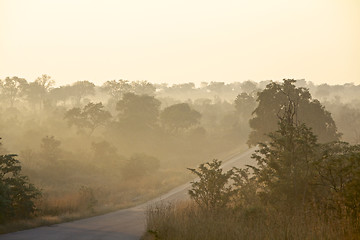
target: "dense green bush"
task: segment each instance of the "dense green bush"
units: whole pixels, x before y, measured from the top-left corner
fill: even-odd
[[[215,159],[211,162],[206,163],[200,165],[198,169],[194,169],[188,168],[191,172],[197,175],[200,181],[192,181],[192,189],[189,190],[189,194],[192,199],[203,209],[213,211],[211,210],[216,210],[225,206],[229,203],[234,192],[231,185],[228,184],[230,179],[234,174],[233,169],[223,173],[221,166],[221,161]]]
[[[41,194],[41,193],[33,184],[29,183],[29,180],[27,176],[21,175],[21,169],[20,162],[16,158],[17,155],[13,154],[9,154],[7,155],[0,155],[0,223],[3,223],[9,220],[15,219],[26,218],[30,217],[36,211],[35,205],[33,200]]]

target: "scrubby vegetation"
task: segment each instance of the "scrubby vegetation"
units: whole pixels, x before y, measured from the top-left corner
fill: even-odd
[[[199,177],[192,185],[189,194],[192,201],[151,206],[147,213],[147,232],[144,239],[358,239],[360,235],[360,207],[359,203],[360,189],[360,146],[339,141],[334,124],[325,124],[333,138],[320,144],[314,132],[300,119],[304,119],[301,100],[306,94],[306,99],[310,99],[306,89],[296,88],[293,81],[286,80],[283,84],[269,84],[264,91],[258,94],[258,102],[270,90],[274,90],[272,103],[277,102],[277,93],[282,95],[282,103],[272,111],[278,119],[277,130],[270,132],[253,155],[258,165],[242,169],[234,168],[226,172],[221,169],[221,162],[217,160],[203,164],[197,169],[189,169]],[[267,107],[263,111],[260,103],[254,112],[256,120],[265,111],[270,111]],[[326,116],[330,116],[316,100],[316,107],[311,109],[320,109]],[[328,122],[325,117],[319,121]],[[250,139],[256,136],[250,134]]]
[[[24,215],[13,212],[13,218],[4,218],[0,231],[4,232],[16,229],[16,224],[30,226],[47,223],[57,222],[103,212],[140,203],[191,179],[191,175],[186,171],[186,167],[192,168],[207,160],[237,149],[244,149],[247,141],[251,146],[264,139],[262,134],[276,130],[276,116],[288,98],[281,96],[281,91],[292,91],[299,97],[299,119],[312,126],[322,143],[331,140],[337,140],[341,137],[353,144],[358,143],[357,114],[360,112],[356,92],[360,86],[349,84],[338,86],[316,86],[310,82],[287,80],[282,84],[266,81],[258,83],[249,81],[226,84],[222,82],[203,83],[197,88],[194,83],[168,85],[164,84],[154,84],[144,81],[111,80],[106,82],[100,87],[88,81],[79,81],[69,85],[55,87],[55,82],[49,75],[43,75],[32,82],[18,77],[8,77],[0,81],[0,135],[4,140],[0,150],[1,156],[12,156],[16,161],[16,166],[22,168],[21,176],[26,176],[24,184],[35,191],[27,197],[32,203]],[[312,99],[310,93],[319,97],[328,111],[316,100]],[[37,217],[27,224],[19,219]],[[324,171],[329,167],[320,162],[317,166]],[[268,96],[276,96],[276,101],[269,103]],[[228,198],[233,199],[232,190]],[[15,152],[18,156],[8,155]],[[0,204],[9,204],[6,200]]]

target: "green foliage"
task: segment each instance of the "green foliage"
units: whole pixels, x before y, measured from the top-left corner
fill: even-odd
[[[269,134],[270,140],[268,144],[262,143],[259,148],[253,156],[257,161],[257,167],[252,167],[257,178],[262,187],[262,193],[263,200],[275,204],[287,205],[291,208],[305,204],[310,197],[311,185],[313,174],[312,164],[317,155],[317,139],[310,129],[303,124],[298,124],[294,118],[296,114],[296,107],[294,102],[291,102],[286,108],[284,116],[279,118],[279,128],[276,132]]]
[[[342,206],[346,206],[347,210],[357,217],[360,212],[360,145],[351,145],[345,142],[334,142],[321,146],[322,153],[320,158],[317,159],[315,163],[315,167],[318,174],[317,183],[322,191],[322,195],[318,196],[320,198],[329,205],[339,211],[341,211]]]
[[[319,231],[310,238],[316,239],[320,236],[340,236],[354,239],[358,236],[360,213],[360,146],[337,141],[325,144],[319,144],[316,137],[311,128],[300,122],[301,116],[299,98],[291,96],[291,92],[283,92],[287,99],[280,111],[276,114],[278,119],[278,129],[268,134],[268,141],[260,144],[253,157],[257,160],[257,166],[250,166],[244,169],[233,168],[227,174],[222,174],[219,161],[200,165],[199,170],[189,169],[199,177],[198,181],[192,183],[192,188],[188,193],[202,209],[219,209],[218,214],[228,211],[238,216],[232,221],[237,221],[241,215],[246,221],[246,226],[253,230],[264,229],[274,222],[280,220],[276,216],[281,216],[282,220],[277,224],[286,230],[282,236],[275,234],[274,239],[300,238],[300,233],[304,236],[312,236],[306,234],[321,226],[331,225],[341,227],[342,230],[337,229],[330,234]],[[210,200],[223,198],[232,199],[235,204],[220,204]],[[195,211],[186,215],[188,221],[196,216]],[[302,225],[302,233],[290,224]],[[249,224],[254,218],[265,222]],[[152,228],[158,230],[160,235],[165,233],[160,227]],[[269,229],[265,231],[267,235],[276,231]],[[226,227],[216,227],[217,233]],[[337,235],[342,231],[350,231],[343,234]],[[228,181],[231,178],[233,182],[230,186]],[[222,196],[221,189],[225,189]],[[217,225],[220,221],[214,221]],[[182,215],[179,212],[176,216]],[[200,227],[195,230],[199,231]]]
[[[317,206],[317,208],[326,211],[335,209],[340,215],[345,214],[351,214],[356,220],[359,216],[360,210],[359,198],[360,194],[360,146],[356,145],[352,146],[344,142],[335,142],[324,144],[318,144],[315,136],[309,128],[297,121],[298,107],[297,102],[293,101],[289,98],[288,104],[284,108],[284,113],[282,117],[278,116],[279,120],[278,124],[279,128],[276,132],[269,134],[270,142],[260,144],[260,148],[253,156],[257,161],[257,167],[251,167],[259,184],[259,194],[264,202],[277,208],[286,209],[293,213],[297,209],[302,209]]]
[[[36,211],[35,205],[33,200],[38,197],[41,193],[33,184],[29,183],[28,177],[21,175],[21,169],[20,162],[14,157],[18,156],[14,154],[7,155],[0,155],[0,223],[3,223],[10,220],[30,217]]]
[[[290,101],[294,102],[298,110],[298,111],[295,117],[297,121],[301,122],[312,128],[319,141],[323,143],[334,141],[339,139],[340,135],[337,131],[336,125],[329,112],[322,106],[318,100],[313,100],[307,88],[295,87],[296,80],[285,79],[281,85],[271,81],[262,92],[259,92],[257,97],[258,105],[254,112],[254,117],[249,121],[250,125],[253,130],[249,136],[248,145],[256,145],[257,143],[269,140],[268,134],[277,130],[277,116],[283,114],[287,104]]]
[[[246,167],[248,168],[241,169],[237,168],[233,168],[234,170],[234,174],[232,178],[234,187],[236,192],[236,194],[234,197],[235,206],[242,208],[246,208],[254,206],[255,207],[260,205],[260,200],[258,196],[258,192],[260,188],[260,185],[257,179],[254,175],[250,170],[252,168]]]
[[[231,198],[234,194],[233,187],[229,185],[229,181],[234,174],[233,169],[223,173],[223,169],[221,167],[221,161],[215,159],[211,162],[209,162],[200,165],[198,169],[188,168],[191,172],[198,176],[199,180],[197,181],[191,182],[193,188],[189,190],[189,195],[202,209],[207,210],[217,210],[226,206],[230,202]]]

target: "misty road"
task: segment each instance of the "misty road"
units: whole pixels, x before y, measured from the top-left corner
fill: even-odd
[[[26,240],[30,239],[43,240],[101,240],[120,240],[133,240],[138,239],[144,234],[146,221],[145,213],[147,206],[164,201],[165,202],[179,200],[187,198],[187,191],[190,187],[190,183],[187,183],[176,188],[158,198],[152,200],[138,206],[113,212],[103,215],[75,221],[37,228],[8,234],[0,235],[0,240]],[[252,164],[255,162],[250,157],[254,150],[253,148],[243,153],[234,155],[227,158],[228,160],[223,164],[223,168],[226,170],[234,166],[238,167],[242,167],[247,164]]]

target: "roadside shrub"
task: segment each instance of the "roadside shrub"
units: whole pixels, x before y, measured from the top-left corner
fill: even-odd
[[[7,155],[0,155],[0,223],[4,223],[10,220],[24,218],[29,218],[35,213],[36,209],[34,199],[40,196],[41,192],[34,185],[30,183],[28,177],[21,174],[21,169],[20,162],[16,159],[17,155],[13,154],[9,154]]]
[[[191,182],[193,188],[189,190],[189,195],[202,209],[207,210],[215,210],[221,208],[225,206],[230,202],[231,198],[234,194],[234,192],[231,185],[229,185],[229,181],[234,173],[232,169],[224,173],[221,167],[221,161],[215,159],[211,162],[209,162],[200,165],[198,169],[187,168],[192,172],[197,175],[200,181],[195,181]]]

